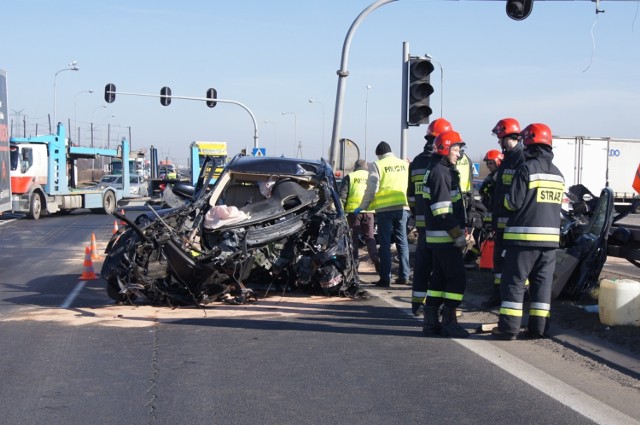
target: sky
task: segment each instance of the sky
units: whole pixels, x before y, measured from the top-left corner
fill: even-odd
[[[186,166],[190,142],[197,140],[227,141],[230,155],[254,146],[254,126],[250,114],[239,105],[225,103],[209,109],[204,102],[176,99],[166,108],[155,98],[121,94],[109,105],[104,100],[104,85],[112,82],[120,92],[157,95],[167,85],[175,96],[204,97],[208,87],[216,88],[219,98],[243,103],[253,114],[258,127],[259,143],[269,155],[302,156],[306,158],[327,158],[332,135],[338,78],[345,38],[354,19],[374,0],[188,0],[180,2],[163,0],[20,0],[3,4],[4,39],[0,65],[8,74],[9,107],[14,135],[22,136],[25,120],[27,136],[48,133],[55,107],[56,120],[80,129],[79,144],[89,146],[91,122],[96,146],[130,137],[133,149],[157,147],[160,156]],[[596,3],[588,1],[535,1],[531,16],[520,22],[507,18],[504,1],[399,0],[380,7],[363,20],[350,43],[340,138],[349,138],[360,146],[361,156],[373,161],[376,143],[387,140],[396,154],[400,153],[403,42],[413,57],[429,54],[439,62],[431,80],[436,92],[431,96],[432,118],[446,117],[463,138],[472,161],[480,161],[487,150],[498,147],[490,131],[500,118],[515,117],[523,126],[535,122],[547,123],[555,135],[640,139],[640,6],[638,1],[600,1],[604,13],[596,14]],[[426,124],[408,130],[406,156],[410,159],[423,149]],[[77,60],[78,71],[61,71]]]

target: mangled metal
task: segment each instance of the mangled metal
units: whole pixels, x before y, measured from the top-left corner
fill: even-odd
[[[210,170],[205,163],[197,189],[182,197],[189,200],[183,206],[160,213],[146,214],[132,222],[116,213],[118,217],[129,224],[123,232],[114,236],[107,247],[102,273],[110,297],[119,302],[132,302],[141,297],[155,304],[178,305],[201,305],[219,301],[234,303],[256,302],[258,291],[303,291],[333,295],[357,296],[359,292],[356,265],[353,258],[348,225],[338,197],[330,168],[323,162],[278,158],[235,157],[210,191],[206,189]]]

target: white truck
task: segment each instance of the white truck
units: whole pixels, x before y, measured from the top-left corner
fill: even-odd
[[[553,136],[553,142],[554,164],[558,167],[564,176],[566,188],[581,183],[597,196],[603,187],[609,187],[613,190],[616,211],[621,211],[630,206],[636,193],[632,185],[640,157],[640,139],[618,139],[605,137],[601,138],[576,136],[572,137]]]

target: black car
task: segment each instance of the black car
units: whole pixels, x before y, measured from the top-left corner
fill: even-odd
[[[119,302],[132,302],[141,296],[156,304],[176,305],[193,304],[199,305],[217,301],[240,303],[257,301],[256,289],[289,291],[300,290],[323,294],[355,296],[360,292],[348,224],[342,207],[331,167],[323,161],[269,157],[249,157],[238,155],[229,163],[213,186],[207,187],[215,168],[207,157],[196,187],[180,194],[186,201],[185,205],[159,214],[152,212],[143,220],[129,221],[124,232],[114,235],[106,250],[107,255],[101,273],[106,280],[109,297]]]

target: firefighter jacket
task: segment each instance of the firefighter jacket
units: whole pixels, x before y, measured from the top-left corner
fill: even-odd
[[[425,210],[426,228],[426,242],[428,247],[434,249],[441,247],[450,247],[454,240],[448,231],[458,227],[464,234],[465,222],[465,210],[459,186],[460,178],[458,172],[448,161],[445,157],[434,155],[434,165],[426,171],[423,184],[423,194],[426,206]]]
[[[404,160],[397,158],[391,152],[381,156],[379,160],[374,163],[370,170],[367,187],[360,206],[364,210],[375,210],[376,212],[391,211],[402,209],[409,209],[408,202],[406,194],[408,185],[408,163]]]
[[[496,182],[494,190],[493,205],[491,209],[492,213],[492,224],[493,228],[502,231],[506,225],[510,212],[504,206],[504,198],[509,191],[515,170],[524,162],[524,150],[522,144],[518,143],[512,151],[505,151],[503,160],[498,168],[496,178]]]
[[[503,241],[504,246],[527,246],[532,247],[555,248],[559,246],[561,220],[561,207],[564,190],[564,179],[558,168],[552,163],[553,157],[552,151],[546,147],[534,145],[525,150],[525,162],[516,170],[509,192],[505,197],[504,202],[505,207],[513,213],[509,218],[504,230]]]
[[[425,228],[425,201],[423,198],[423,187],[424,176],[428,168],[433,165],[431,149],[425,149],[423,152],[416,156],[409,166],[409,179],[407,191],[407,196],[410,209],[412,214],[415,218],[417,228]]]
[[[492,221],[492,217],[493,199],[496,182],[497,174],[497,170],[486,176],[479,190],[479,194],[481,198],[481,203],[486,209],[483,215],[483,224],[490,225]]]
[[[365,192],[369,173],[367,170],[357,170],[347,175],[342,182],[340,193],[340,196],[346,213],[351,213],[358,207],[359,207]]]

